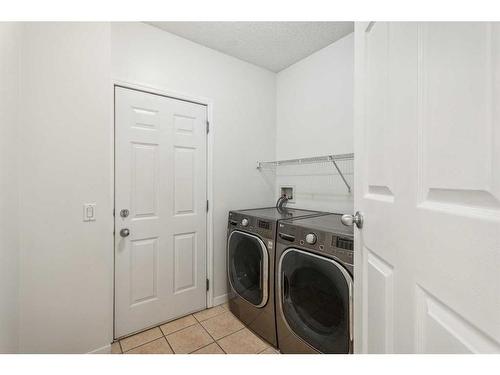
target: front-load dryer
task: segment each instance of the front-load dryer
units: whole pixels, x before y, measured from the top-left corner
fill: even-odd
[[[278,346],[282,353],[330,353],[345,354],[352,353],[353,343],[353,309],[353,232],[352,227],[347,227],[341,224],[341,215],[331,214],[322,216],[281,221],[278,223],[276,253],[276,314]]]
[[[235,316],[251,330],[276,347],[277,346],[276,331],[274,293],[275,245],[277,223],[281,220],[323,214],[317,211],[271,207],[265,208],[233,211],[229,211],[228,226],[227,255],[228,287],[228,302],[230,310]]]

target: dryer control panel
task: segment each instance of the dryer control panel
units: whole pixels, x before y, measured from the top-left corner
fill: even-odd
[[[278,223],[277,240],[278,242],[287,246],[287,247],[294,246],[310,250],[316,253],[329,255],[351,266],[353,265],[353,237],[315,229],[313,228],[306,228],[286,223]]]

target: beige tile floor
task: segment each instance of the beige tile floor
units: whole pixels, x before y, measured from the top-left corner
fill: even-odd
[[[112,344],[112,354],[231,354],[279,354],[274,348],[246,328],[229,310],[227,304],[224,304],[192,314],[176,320],[120,340]]]

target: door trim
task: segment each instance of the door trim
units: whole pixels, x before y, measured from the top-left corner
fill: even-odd
[[[228,238],[227,243],[227,249],[226,254],[229,254],[229,247],[231,238],[235,233],[239,233],[245,236],[250,237],[256,239],[261,247],[263,258],[262,268],[263,274],[261,275],[262,285],[262,298],[261,302],[257,305],[249,301],[238,293],[236,289],[233,285],[229,276],[230,272],[230,260],[228,256],[227,263],[228,280],[231,287],[234,291],[240,297],[255,307],[260,308],[264,307],[267,304],[269,297],[270,282],[269,277],[269,253],[263,241],[259,236],[242,231],[236,229],[231,232]]]
[[[364,79],[365,43],[366,33],[371,31],[376,22],[355,22],[354,43],[354,109],[353,128],[354,134],[364,134],[364,118],[365,114],[364,107],[365,98],[364,89]],[[367,325],[367,323],[364,318],[363,309],[367,304],[363,297],[364,271],[364,258],[362,245],[363,241],[361,231],[354,230],[354,267],[353,275],[356,281],[354,285],[354,345],[353,350],[354,354],[365,354],[367,346],[367,336],[362,333]],[[364,187],[362,183],[363,173],[360,163],[356,163],[354,169],[354,208],[353,212],[361,211]],[[364,159],[364,137],[354,136],[354,152],[358,161]]]
[[[206,304],[207,308],[213,307],[214,296],[213,279],[213,263],[214,259],[213,246],[213,164],[214,134],[215,126],[213,120],[213,101],[208,98],[189,95],[170,90],[146,85],[135,82],[116,80],[112,80],[111,94],[112,96],[113,116],[111,117],[112,127],[112,176],[113,186],[112,194],[113,206],[113,212],[116,216],[115,197],[116,186],[115,171],[115,139],[116,135],[115,126],[115,88],[119,87],[165,97],[189,102],[206,106],[207,110],[207,120],[210,124],[210,128],[206,138],[207,166],[207,170],[206,189],[207,199],[210,203],[206,215],[206,276],[210,283],[210,287],[206,294]],[[113,260],[112,285],[113,294],[112,295],[112,327],[113,337],[115,337],[115,238],[114,234],[115,222],[115,216],[113,216],[113,244],[112,248]]]

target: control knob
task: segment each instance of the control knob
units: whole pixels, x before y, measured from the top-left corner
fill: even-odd
[[[248,226],[249,222],[247,218],[244,218],[243,220],[242,218],[241,225],[244,227]]]
[[[308,244],[312,245],[316,243],[317,239],[317,238],[316,234],[312,233],[310,233],[306,235],[305,240]]]

